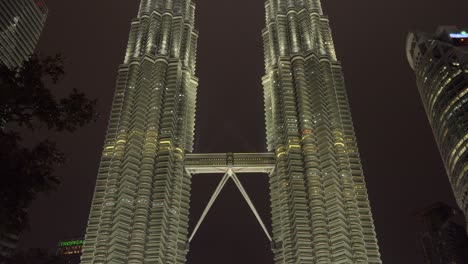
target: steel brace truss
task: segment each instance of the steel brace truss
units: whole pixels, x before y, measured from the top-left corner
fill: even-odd
[[[236,174],[234,172],[232,168],[228,168],[221,180],[210,199],[200,218],[190,236],[188,242],[190,243],[193,239],[206,216],[222,190],[229,179],[232,179],[239,190],[255,216],[258,222],[262,228],[265,234],[271,243],[272,239],[265,225],[247,193]],[[187,168],[186,170],[187,173],[191,174]],[[274,172],[272,170],[270,173]]]

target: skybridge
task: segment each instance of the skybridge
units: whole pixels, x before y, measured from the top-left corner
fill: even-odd
[[[192,174],[219,173],[223,173],[227,172],[229,168],[235,173],[265,173],[269,174],[275,169],[276,161],[274,153],[208,153],[200,154],[186,154],[185,165],[186,171]]]
[[[264,173],[271,175],[274,171],[276,165],[276,161],[274,153],[205,153],[203,154],[187,154],[185,158],[185,169],[187,173],[191,175],[198,174],[224,174],[221,180],[201,216],[188,241],[190,243],[194,237],[203,221],[222,190],[229,179],[232,179],[246,201],[270,242],[273,241],[264,223],[260,217],[256,209],[247,193],[236,174],[241,173]]]

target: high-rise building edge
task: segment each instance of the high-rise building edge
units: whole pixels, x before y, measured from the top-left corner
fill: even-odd
[[[33,54],[47,18],[48,10],[43,0],[0,0],[0,64],[12,69],[17,68],[22,66],[24,61],[28,59]],[[14,253],[20,236],[19,232],[15,231],[11,231],[6,233],[0,233],[0,264],[4,264],[3,260]],[[4,128],[4,120],[0,119],[0,129]]]
[[[454,195],[459,206],[468,220],[468,33],[453,26],[440,26],[435,34],[419,33],[412,33],[408,35],[406,48],[408,61],[415,73],[417,85],[428,119],[433,131]]]
[[[196,94],[198,81],[195,75],[195,62],[198,33],[194,28],[195,4],[189,0],[142,0],[137,18],[132,23],[127,51],[124,62],[120,67],[112,109],[83,248],[82,264],[101,263],[185,263],[189,245],[209,209],[228,180],[233,180],[257,218],[271,244],[276,263],[363,263],[376,264],[381,263],[375,232],[340,64],[337,60],[327,17],[323,15],[319,0],[266,0],[266,27],[263,32],[266,74],[263,78],[268,153],[216,153],[192,154]],[[188,225],[191,178],[196,173],[218,173],[225,172],[221,181],[196,226],[190,235]],[[264,225],[237,175],[244,172],[263,172],[269,175],[272,215],[272,235]]]
[[[35,49],[47,17],[48,10],[43,0],[2,0],[0,3],[0,63],[10,68],[20,67],[33,53]]]

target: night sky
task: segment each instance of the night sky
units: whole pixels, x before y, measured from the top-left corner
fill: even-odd
[[[405,42],[407,31],[414,30],[433,32],[439,24],[468,25],[466,15],[468,1],[454,0],[437,1],[433,0],[389,1],[361,0],[324,0],[324,10],[330,19],[338,57],[342,62],[346,82],[378,237],[384,263],[413,264],[423,263],[418,237],[418,212],[436,201],[442,201],[454,206],[454,201],[447,178],[416,88],[414,76],[405,58]],[[138,0],[48,0],[49,17],[38,48],[39,54],[50,55],[60,52],[67,58],[66,75],[57,88],[61,93],[76,88],[99,100],[100,120],[72,134],[52,135],[69,157],[69,163],[56,171],[63,177],[63,184],[58,192],[39,197],[30,210],[31,231],[25,233],[21,242],[21,248],[39,247],[53,249],[59,239],[84,235],[110,108],[118,66],[123,59],[131,19],[137,15]],[[264,73],[261,31],[264,25],[263,0],[198,0],[197,5],[197,27],[200,33],[198,53],[197,75],[200,79],[198,94],[195,152],[261,152],[266,151],[261,77]],[[188,258],[189,264],[273,263],[269,243],[234,184],[229,183],[221,194],[193,241]],[[196,222],[222,175],[196,175],[193,180],[191,211],[191,227]],[[266,223],[270,226],[267,175],[239,175]]]

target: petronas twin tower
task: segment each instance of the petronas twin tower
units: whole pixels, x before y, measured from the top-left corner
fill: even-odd
[[[266,27],[263,31],[266,73],[263,77],[268,153],[191,154],[193,146],[196,97],[198,81],[195,75],[196,54],[198,34],[194,27],[195,5],[191,0],[141,0],[138,17],[133,21],[124,63],[120,66],[115,95],[90,214],[81,264],[109,264],[120,263],[143,264],[185,264],[191,238],[188,225],[191,181],[192,174],[221,172],[225,174],[202,218],[204,217],[227,180],[233,179],[262,225],[271,242],[276,264],[284,264],[381,263],[375,232],[340,64],[336,58],[328,20],[323,14],[319,0],[267,0],[265,4],[266,12]],[[269,174],[272,215],[272,235],[267,231],[236,175],[243,172],[264,172]]]

